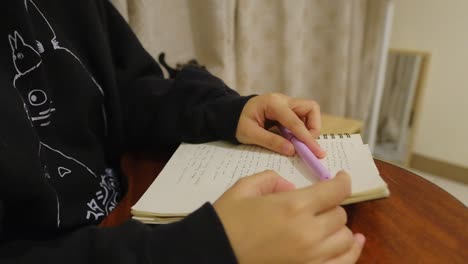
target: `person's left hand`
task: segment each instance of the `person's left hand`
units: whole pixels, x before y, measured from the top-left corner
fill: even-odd
[[[291,98],[286,95],[275,93],[257,96],[252,98],[247,102],[242,111],[239,119],[236,134],[236,138],[240,143],[247,144],[255,144],[285,155],[291,156],[295,154],[294,146],[287,140],[279,135],[269,131],[267,123],[270,121],[275,121],[287,128],[314,153],[317,157],[322,158],[327,154],[323,151],[314,139],[320,135],[321,123],[320,106],[314,101]]]

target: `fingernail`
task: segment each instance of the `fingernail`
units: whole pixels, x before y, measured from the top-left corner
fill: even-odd
[[[318,153],[316,153],[317,157],[320,158],[325,158],[327,154],[325,150],[316,142],[314,142],[314,144],[316,148],[318,151]]]
[[[325,154],[326,154],[326,152],[324,148],[321,148],[323,147],[319,145],[321,144],[316,144],[318,145],[320,150]]]
[[[357,234],[355,234],[355,239],[359,245],[363,245],[365,243],[366,239],[364,235],[359,233]]]
[[[294,154],[294,148],[292,144],[290,143],[285,143],[283,146],[283,153],[286,155],[290,156]]]
[[[322,152],[321,155],[324,159],[327,155],[327,153],[324,149],[320,148],[321,152]]]
[[[316,138],[318,138],[320,135],[320,130],[316,129],[310,129],[309,131],[312,136]]]

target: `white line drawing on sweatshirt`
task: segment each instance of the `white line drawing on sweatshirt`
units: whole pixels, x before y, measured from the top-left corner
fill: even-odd
[[[103,95],[104,95],[104,91],[103,90],[92,75],[87,69],[80,59],[73,52],[66,48],[61,46],[58,40],[55,32],[53,28],[48,20],[45,16],[44,14],[32,0],[25,0],[25,6],[29,13],[29,9],[28,2],[31,4],[40,15],[46,23],[50,29],[53,35],[51,42],[55,50],[61,49],[66,51],[76,59],[88,73],[92,79],[96,86],[102,94]],[[44,48],[43,44],[39,41],[37,41],[38,46],[40,50],[44,50]]]
[[[72,171],[71,170],[64,167],[58,167],[58,170],[57,168],[59,176],[63,178],[64,177],[68,174],[70,174]]]
[[[31,45],[26,43],[18,31],[14,31],[13,35],[8,34],[8,37],[12,52],[13,63],[17,72],[13,81],[13,86],[19,91],[24,104],[23,106],[28,117],[32,123],[38,122],[41,127],[45,127],[51,124],[50,119],[45,119],[44,116],[40,116],[30,117],[34,114],[36,107],[44,105],[48,102],[51,110],[55,110],[52,106],[52,101],[45,101],[40,104],[30,104],[29,108],[27,102],[31,103],[31,99],[37,98],[35,99],[47,98],[47,95],[44,90],[41,98],[37,94],[27,98],[25,94],[21,96],[22,92],[22,87],[18,87],[18,80],[40,67],[43,62],[40,55],[46,51],[45,44],[38,40],[35,40],[36,49]],[[53,50],[60,50],[64,51],[75,59],[82,68],[88,75],[95,86],[102,96],[105,96],[104,90],[96,80],[77,55],[66,47],[61,46],[54,29],[44,14],[32,0],[24,0],[24,4],[26,9],[30,15],[35,15],[42,19],[51,34],[51,39],[49,40]],[[107,113],[104,105],[101,105],[101,110],[103,117],[104,132],[106,136],[108,132]]]
[[[76,159],[72,157],[68,156],[62,152],[56,149],[55,149],[48,145],[43,142],[40,143],[40,144],[45,147],[54,152],[69,160],[71,160],[75,162],[77,164],[83,167],[84,168],[91,174],[96,178],[98,178],[97,177],[96,173],[92,171],[92,170],[82,163]]]
[[[97,180],[99,180],[99,190],[95,193],[94,198],[90,199],[86,204],[87,210],[84,217],[88,220],[97,220],[108,215],[117,205],[120,192],[119,183],[112,170],[113,169],[106,169],[104,173],[99,175],[78,160],[42,142],[39,148],[39,155],[42,156],[59,155],[72,163],[68,163],[63,160],[57,161],[57,164],[52,164],[50,168],[44,165],[44,175],[48,175],[49,180],[57,181],[64,178],[68,175],[72,175],[74,171],[70,167],[80,170],[84,169]],[[60,209],[60,195],[57,195],[58,207]],[[65,162],[69,165],[67,167],[63,166]],[[41,153],[46,150],[53,152]],[[86,175],[82,171],[79,175]],[[58,210],[57,214],[64,210]],[[60,219],[59,214],[56,219]],[[56,172],[48,170],[55,170],[56,167]],[[59,177],[54,179],[53,177]]]
[[[48,101],[48,96],[44,91],[36,89],[30,92],[26,95],[22,88],[18,86],[18,80],[34,71],[40,67],[42,63],[40,55],[32,46],[26,43],[21,35],[18,31],[15,31],[13,35],[8,35],[9,42],[11,47],[13,63],[17,73],[16,74],[13,81],[13,85],[16,89],[23,102],[23,107],[32,127],[34,121],[39,121],[40,126],[46,126],[51,123],[47,119],[50,115],[45,117],[40,114],[32,117],[29,109],[28,104],[33,108],[37,108],[40,109],[47,106],[49,111],[56,110],[51,107],[51,101],[49,105],[45,105]]]
[[[9,34],[8,37],[10,45],[12,51],[13,63],[17,73],[14,78],[13,84],[16,88],[16,82],[19,77],[26,75],[40,66],[42,62],[40,55],[31,45],[26,44],[24,40],[19,33],[15,31],[13,36]],[[33,63],[28,65],[28,64],[21,63],[27,56],[33,58]]]
[[[90,200],[87,204],[89,209],[87,212],[86,219],[89,219],[94,216],[94,220],[98,220],[99,218],[107,215],[117,206],[118,202],[119,192],[118,193],[119,186],[118,182],[114,176],[111,169],[106,169],[106,174],[101,175],[101,180],[100,184],[101,190],[96,193],[96,197]]]
[[[52,38],[50,41],[55,51],[56,50],[63,50],[70,54],[70,55],[76,59],[82,67],[89,75],[92,81],[103,96],[105,96],[104,90],[102,88],[91,73],[85,66],[78,56],[66,47],[61,46],[54,29],[44,14],[35,3],[33,0],[26,0],[24,1],[27,12],[29,12],[29,5],[31,5],[34,9],[42,18],[45,22],[49,28],[52,34]],[[101,106],[102,110],[104,123],[104,128],[107,136],[107,114],[105,110],[105,106],[103,105]],[[44,52],[44,44],[37,40],[38,50]]]
[[[57,222],[57,228],[61,227],[60,226],[60,202],[58,194],[56,190],[54,188],[53,192],[54,191],[56,199],[57,213],[57,218],[56,216]],[[43,168],[43,173],[45,178],[50,179],[51,179],[51,177],[48,171],[47,166],[48,165],[44,165]],[[42,145],[43,144],[39,143],[38,148],[38,155],[40,156]]]
[[[51,54],[58,58],[69,55],[72,59],[67,61],[78,68],[82,68],[84,74],[89,76],[89,87],[96,87],[96,91],[104,97],[104,91],[88,69],[75,53],[61,45],[54,30],[44,14],[32,0],[24,0],[25,7],[30,16],[44,22],[36,23],[38,27],[43,27],[40,32],[44,33],[37,36],[35,40],[30,41],[17,30],[7,36],[12,51],[13,65],[16,71],[13,81],[13,85],[23,103],[23,108],[32,127],[46,127],[53,123],[53,117],[55,110],[52,98],[46,88],[34,89],[34,81],[43,68],[53,64],[54,60],[49,60]],[[100,190],[96,192],[95,196],[90,203],[94,200],[96,211],[91,210],[85,213],[84,217],[88,219],[92,218],[92,213],[100,211],[106,215],[115,208],[119,194],[118,183],[115,178],[109,179],[108,175],[97,174],[82,162],[59,150],[54,148],[39,136],[39,131],[35,131],[39,145],[39,157],[42,162],[44,178],[56,184],[65,179],[75,175],[92,175],[99,183]],[[61,208],[61,201],[66,204],[68,198],[60,193],[60,189],[54,188],[57,205],[57,227],[68,222],[60,214],[66,215],[67,208]],[[107,117],[104,102],[101,106],[105,136],[108,130]],[[49,164],[47,157],[49,155],[56,157],[56,153],[61,157],[57,161],[53,161]],[[55,154],[49,153],[41,155],[44,150],[51,151]],[[86,208],[91,208],[88,204],[83,204]],[[63,162],[64,167],[58,164]]]

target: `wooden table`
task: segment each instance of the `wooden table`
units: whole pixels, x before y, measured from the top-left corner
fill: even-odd
[[[376,164],[382,177],[387,183],[391,193],[389,198],[345,206],[348,213],[348,225],[353,231],[365,234],[367,241],[359,262],[361,263],[468,263],[468,210],[466,206],[442,189],[418,175],[388,163],[376,159]]]
[[[439,187],[413,173],[382,161],[376,160],[376,164],[383,178],[387,183],[392,195],[389,198],[345,206],[348,213],[348,226],[355,232],[361,232],[368,238],[361,257],[358,263],[468,263],[468,211],[467,207]],[[150,159],[132,156],[125,157],[122,162],[123,171],[129,178],[130,190],[118,206],[102,224],[104,226],[111,226],[120,224],[130,217],[130,207],[135,203],[162,168],[169,158],[169,154],[160,154]]]

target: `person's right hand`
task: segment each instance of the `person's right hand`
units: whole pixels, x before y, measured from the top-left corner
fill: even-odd
[[[339,172],[334,179],[317,183],[309,187],[297,189],[290,183],[272,171],[266,171],[242,179],[225,192],[213,205],[222,222],[235,254],[240,264],[259,263],[321,263],[334,264],[355,263],[360,256],[365,240],[363,234],[354,234],[346,227],[347,215],[343,208],[338,205],[350,195],[350,177],[344,172]]]

